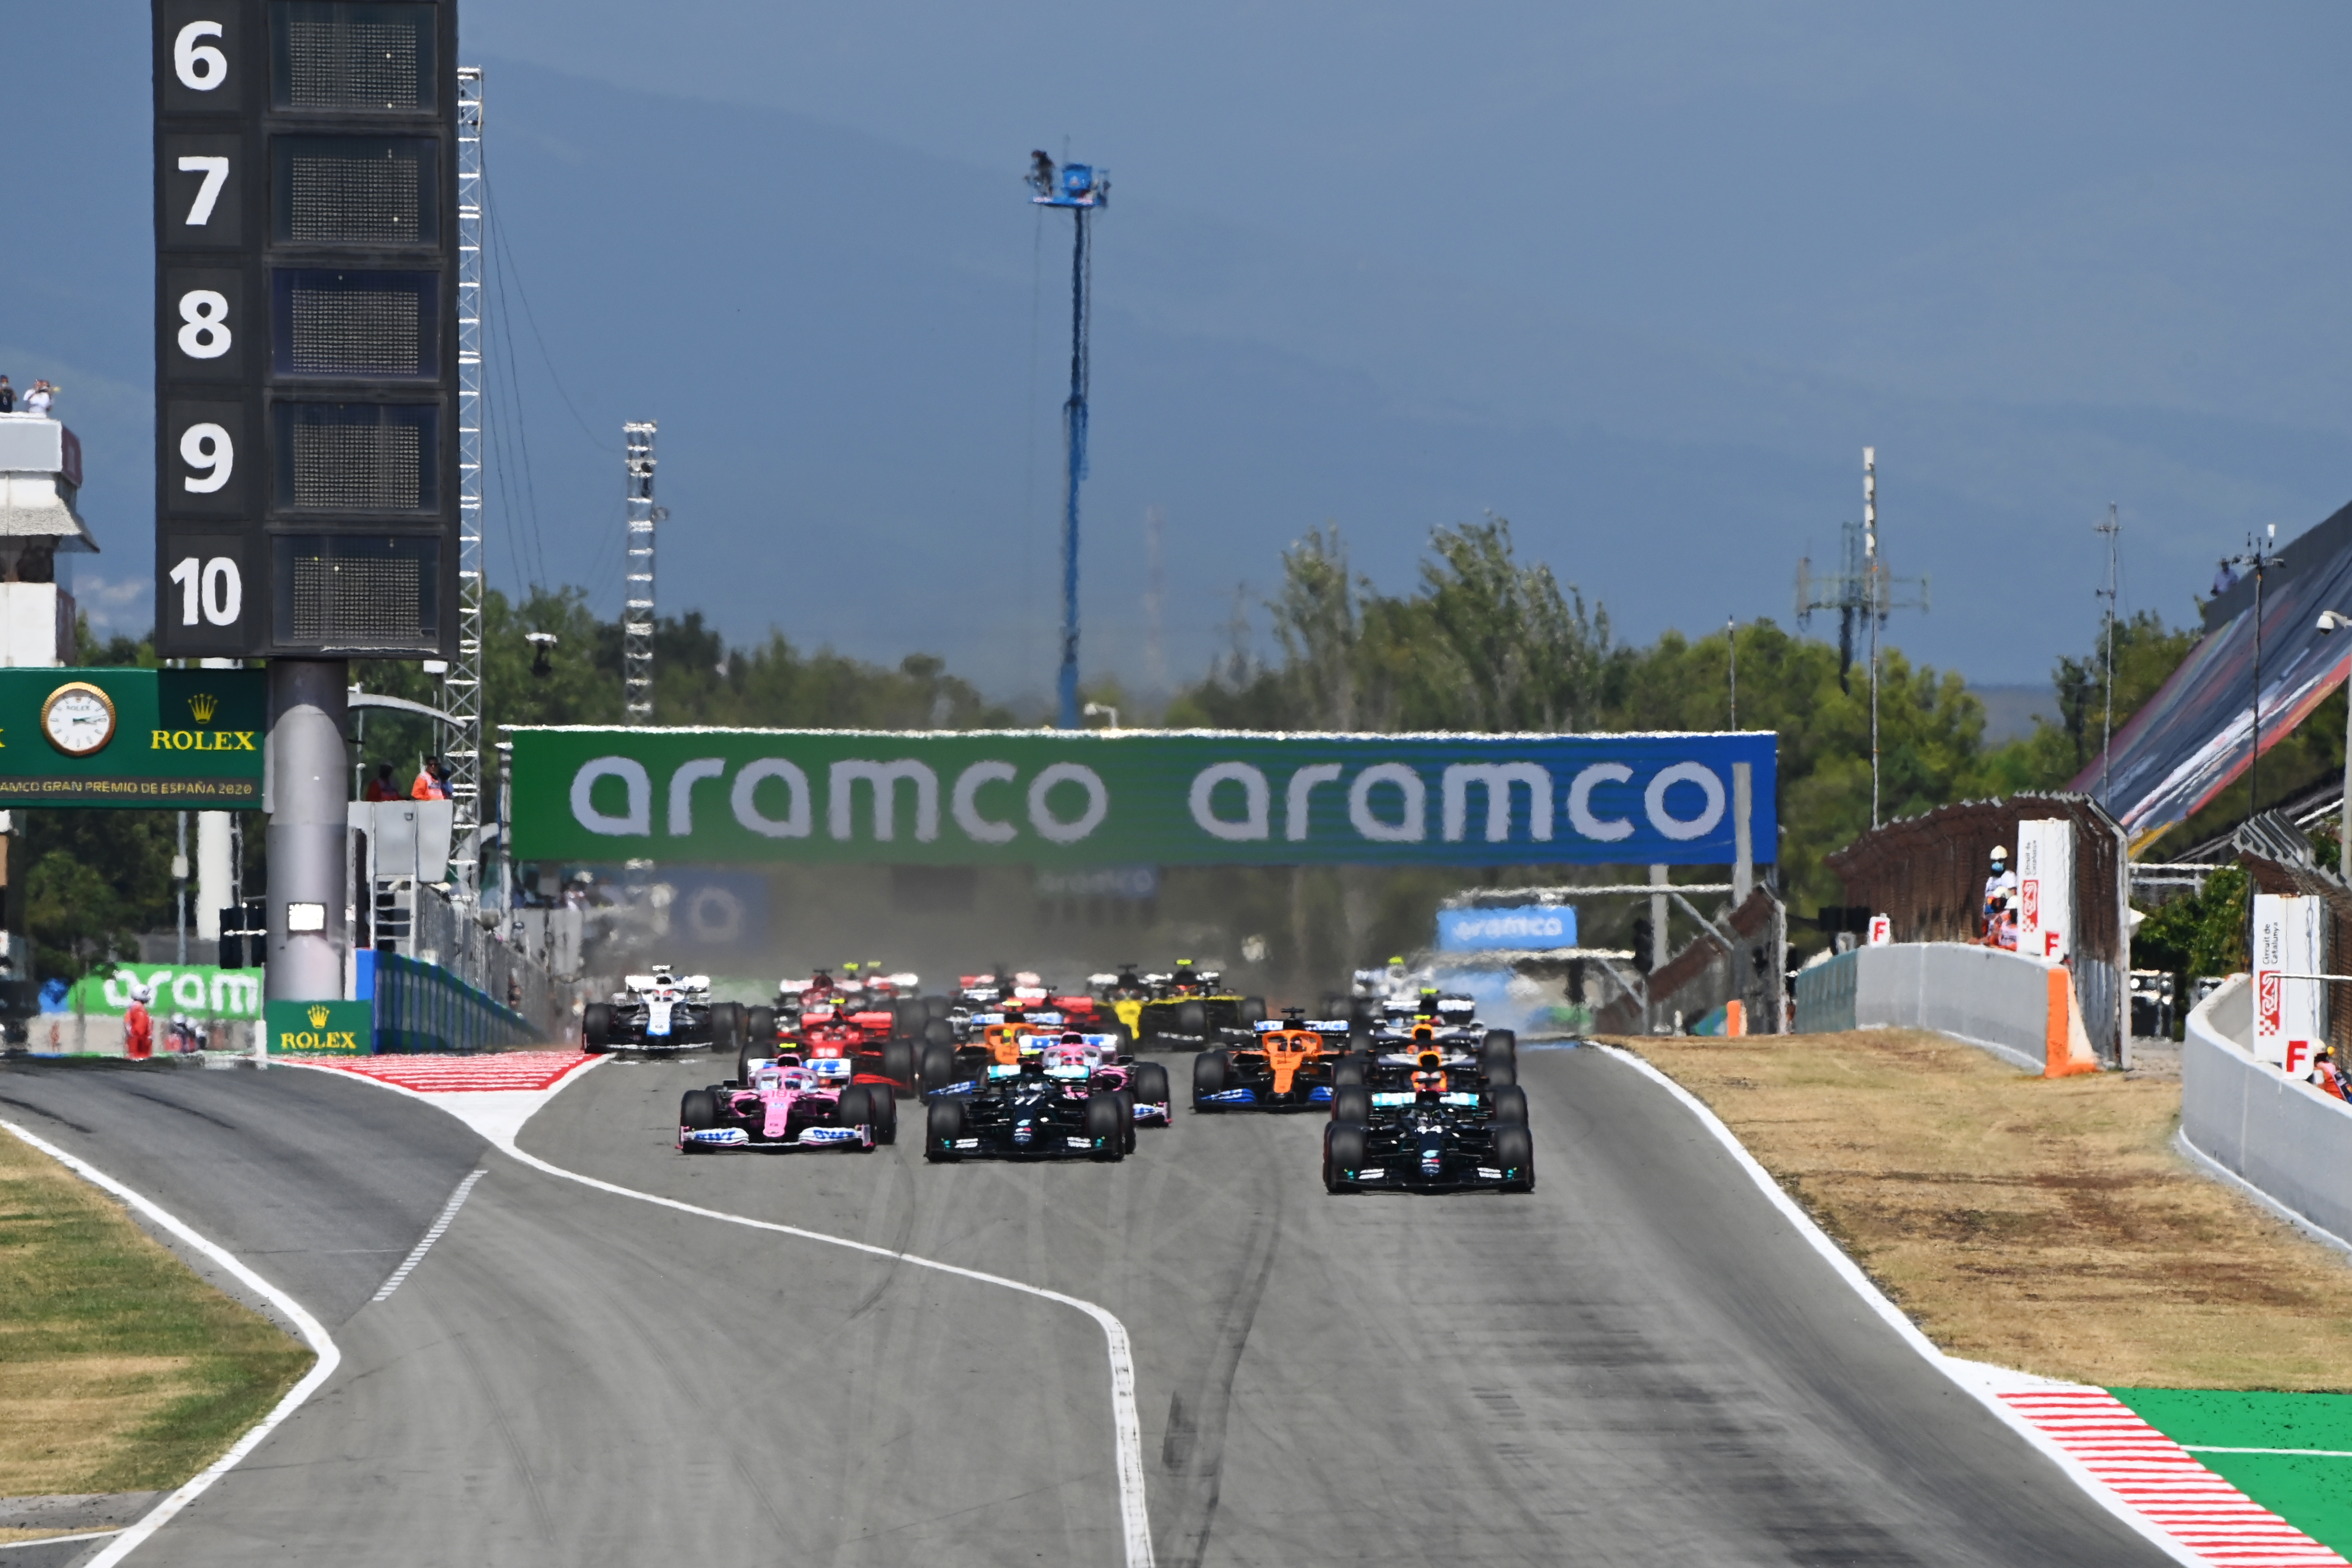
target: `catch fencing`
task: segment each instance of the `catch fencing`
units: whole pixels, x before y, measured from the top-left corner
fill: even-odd
[[[2108,1065],[2119,1064],[2127,1024],[2129,954],[2127,928],[2128,858],[2124,833],[2097,804],[2085,795],[2017,795],[2000,800],[1960,803],[1888,824],[1825,858],[1845,886],[1848,905],[1891,917],[1893,941],[1899,945],[1973,943],[1982,936],[1983,891],[1990,852],[1997,845],[2017,854],[2019,822],[2063,818],[2073,826],[2073,923],[2070,963],[2085,1032],[2096,1054]]]
[[[561,978],[521,946],[500,939],[468,910],[432,887],[419,887],[416,895],[413,942],[414,962],[440,966],[494,1007],[524,1019],[534,1032],[527,1037],[531,1042],[551,1042],[567,1037],[574,1026],[580,983]]]

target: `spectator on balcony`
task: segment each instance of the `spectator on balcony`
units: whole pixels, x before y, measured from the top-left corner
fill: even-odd
[[[2310,1082],[2333,1098],[2352,1100],[2352,1091],[2348,1091],[2345,1079],[2337,1071],[2330,1049],[2324,1047],[2314,1056],[2311,1069],[2305,1076],[2305,1081]]]
[[[394,779],[393,763],[380,763],[375,775],[367,784],[363,792],[363,800],[372,803],[395,801],[402,798]]]
[[[37,379],[34,387],[24,398],[24,411],[44,417],[49,416],[57,389],[44,379]]]
[[[411,798],[421,801],[450,799],[452,795],[447,783],[448,772],[446,764],[440,758],[428,758],[425,762],[412,787]]]
[[[1989,872],[1984,887],[1983,911],[1983,944],[2014,950],[2017,942],[2016,907],[2019,883],[2016,875],[2009,867],[2006,847],[1996,846],[1990,853]]]
[[[16,397],[16,394],[7,376],[0,374],[0,414],[14,412]]]

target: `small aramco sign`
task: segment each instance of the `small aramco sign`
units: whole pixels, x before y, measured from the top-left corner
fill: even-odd
[[[1436,946],[1442,952],[1532,951],[1574,948],[1577,944],[1577,923],[1574,907],[1561,905],[1449,910],[1438,911]]]

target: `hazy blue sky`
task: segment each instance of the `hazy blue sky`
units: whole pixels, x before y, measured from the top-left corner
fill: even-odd
[[[1094,476],[1087,488],[1088,668],[1144,673],[1145,509],[1166,519],[1166,665],[1181,679],[1224,643],[1237,582],[1267,592],[1286,541],[1336,520],[1382,585],[1402,588],[1429,527],[1493,510],[1635,637],[1788,612],[1795,559],[1859,511],[1859,449],[1878,447],[1886,548],[1898,570],[1933,574],[1933,614],[1897,621],[1895,641],[1980,681],[2030,680],[2090,637],[2102,560],[2092,523],[2120,503],[2130,602],[2183,617],[2218,555],[2263,522],[2292,535],[2352,498],[2345,93],[2352,16],[2340,6],[1533,5],[778,5],[736,0],[468,0],[466,54],[489,67],[490,160],[510,364],[503,486],[492,489],[493,574],[578,582],[617,602],[620,421],[662,419],[663,604],[879,658],[930,647],[1005,694],[1050,683],[1068,222],[1030,212],[1017,177],[1033,145],[1108,165],[1117,194],[1098,229]],[[11,232],[0,253],[0,370],[61,380],[95,475],[85,499],[108,553],[80,570],[83,596],[122,626],[145,625],[150,373],[146,7],[119,0],[0,7]]]

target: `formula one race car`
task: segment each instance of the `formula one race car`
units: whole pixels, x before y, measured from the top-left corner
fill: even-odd
[[[1323,1176],[1327,1191],[1334,1194],[1387,1188],[1434,1193],[1489,1188],[1514,1193],[1533,1191],[1534,1172],[1525,1091],[1513,1084],[1481,1088],[1456,1083],[1433,1049],[1418,1059],[1402,1088],[1375,1089],[1362,1085],[1345,1085],[1333,1091],[1332,1119],[1324,1134]]]
[[[1221,1043],[1247,1044],[1256,1025],[1265,1020],[1267,1012],[1262,998],[1242,996],[1224,985],[1219,973],[1197,969],[1191,960],[1180,960],[1172,972],[1137,976],[1130,966],[1098,989],[1110,999],[1110,1007],[1133,1036],[1136,1049],[1202,1048]]]
[[[850,1082],[849,1063],[837,1058],[802,1062],[788,1057],[755,1063],[748,1078],[684,1093],[677,1147],[685,1152],[731,1148],[807,1149],[845,1148],[867,1150],[896,1140],[895,1102],[887,1092]]]
[[[1427,989],[1410,1010],[1393,1003],[1379,1026],[1361,1041],[1367,1059],[1365,1082],[1393,1089],[1419,1057],[1433,1049],[1442,1056],[1445,1068],[1458,1078],[1475,1073],[1482,1085],[1516,1084],[1516,1032],[1487,1027],[1475,1018],[1475,1004],[1470,998],[1444,996]]]
[[[1327,1109],[1336,1086],[1365,1082],[1366,1058],[1348,1050],[1349,1025],[1346,1018],[1305,1020],[1302,1009],[1286,1009],[1284,1019],[1259,1023],[1251,1043],[1233,1048],[1213,1047],[1194,1057],[1192,1109],[1199,1113],[1237,1110],[1291,1110]]]
[[[927,1097],[963,1090],[988,1080],[992,1069],[1013,1068],[1040,1060],[1050,1047],[1082,1050],[1094,1086],[1129,1091],[1135,1121],[1140,1125],[1166,1127],[1172,1120],[1168,1072],[1160,1064],[1130,1062],[1123,1056],[1124,1037],[1117,1033],[1087,1033],[1066,1023],[1058,1013],[1009,1009],[1003,1013],[973,1015],[977,1036],[956,1047],[926,1044],[921,1073]]]
[[[583,1016],[583,1048],[592,1054],[612,1051],[676,1051],[698,1048],[733,1049],[743,1032],[743,1010],[739,1005],[712,1002],[708,975],[677,976],[667,964],[656,964],[651,973],[628,975],[609,1002],[588,1004]]]
[[[1108,1163],[1121,1160],[1136,1144],[1136,1119],[1133,1094],[1093,1062],[1087,1046],[1055,1040],[1013,1064],[990,1063],[982,1079],[950,1085],[932,1094],[927,1112],[925,1154],[928,1161],[949,1163],[968,1157],[1050,1158],[1081,1156]]]
[[[854,1063],[854,1082],[875,1086],[896,1097],[910,1097],[916,1089],[917,1045],[899,1032],[891,1012],[850,1012],[832,1006],[812,1004],[801,1009],[789,1025],[780,1025],[763,1042],[755,1029],[739,1051],[739,1078],[745,1078],[752,1061],[787,1052],[807,1060],[845,1059]]]

